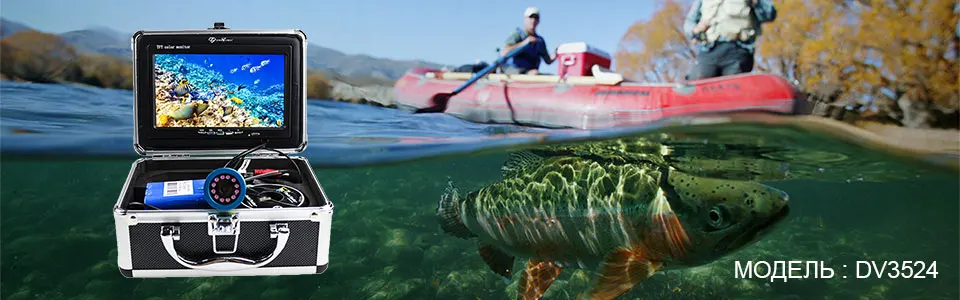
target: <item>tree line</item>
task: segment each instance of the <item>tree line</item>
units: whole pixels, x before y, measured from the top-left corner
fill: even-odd
[[[103,88],[122,89],[132,89],[133,72],[131,59],[108,55],[82,53],[58,35],[31,30],[27,30],[14,33],[0,40],[0,74],[4,79],[43,83],[59,83],[74,82]],[[330,99],[331,83],[316,70],[308,70],[308,98],[319,99]]]
[[[797,83],[799,87],[818,108],[814,113],[839,119],[853,117],[917,128],[960,128],[960,66],[958,62],[960,39],[957,32],[958,6],[956,0],[773,0],[778,12],[775,22],[764,24],[755,55],[756,71],[777,74]],[[689,38],[682,33],[684,19],[692,0],[662,0],[651,18],[635,22],[622,37],[615,56],[617,70],[636,80],[654,82],[674,82],[682,79],[692,68],[697,56]]]

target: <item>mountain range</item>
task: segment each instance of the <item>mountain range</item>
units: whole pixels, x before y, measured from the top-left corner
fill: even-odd
[[[331,77],[347,77],[363,82],[372,83],[389,84],[399,78],[409,69],[419,67],[444,67],[441,64],[419,60],[396,60],[374,57],[362,54],[348,54],[340,51],[315,44],[309,44],[307,51],[307,63],[309,68],[323,70],[322,74]],[[82,52],[104,54],[125,57],[131,57],[131,52],[129,39],[132,33],[128,34],[104,27],[89,28],[60,33],[59,36]],[[34,29],[27,25],[0,17],[0,38],[21,31]]]

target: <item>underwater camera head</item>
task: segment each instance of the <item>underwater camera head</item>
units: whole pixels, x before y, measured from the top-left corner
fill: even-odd
[[[211,207],[220,211],[227,211],[236,208],[243,200],[246,194],[246,184],[242,175],[234,169],[226,168],[219,168],[208,174],[206,178],[204,188],[204,194],[206,202]]]
[[[160,153],[214,153],[237,152],[262,144],[269,148],[301,152],[306,146],[305,124],[306,82],[306,36],[301,30],[235,30],[218,21],[212,27],[201,30],[161,31],[138,31],[131,37],[134,63],[135,125],[135,148],[139,154]]]

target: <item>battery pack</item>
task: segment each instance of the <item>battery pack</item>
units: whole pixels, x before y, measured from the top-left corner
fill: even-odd
[[[147,183],[147,187],[145,195],[144,203],[161,209],[200,209],[209,208],[204,197],[204,179],[158,182],[153,182]]]

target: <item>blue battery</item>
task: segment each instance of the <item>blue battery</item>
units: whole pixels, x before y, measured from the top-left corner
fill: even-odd
[[[161,209],[209,209],[204,196],[204,179],[158,182],[153,182],[147,183],[147,187],[145,195],[144,203]]]

